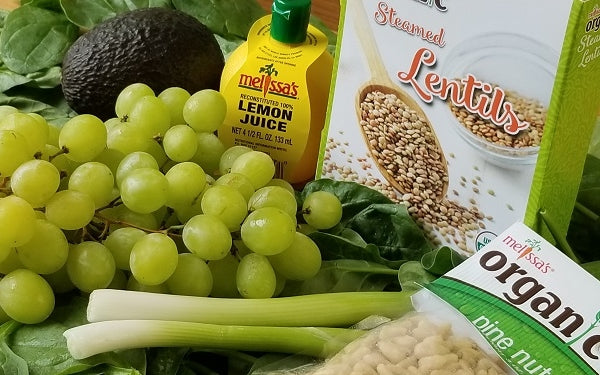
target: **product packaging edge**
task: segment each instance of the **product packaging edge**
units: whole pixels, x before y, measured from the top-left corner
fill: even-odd
[[[516,222],[467,260],[428,285],[414,296],[416,311],[434,313],[441,319],[451,320],[451,315],[466,319],[455,326],[471,331],[471,336],[487,343],[516,374],[567,374],[572,375],[600,373],[599,349],[600,333],[597,328],[600,306],[590,301],[590,295],[600,294],[600,282],[580,267],[540,235],[521,222]],[[440,298],[439,302],[433,301],[428,292]],[[448,307],[454,310],[450,314]]]
[[[395,202],[404,203],[434,244],[450,246],[470,256],[516,221],[522,221],[553,243],[553,236],[565,237],[574,204],[588,146],[600,110],[600,1],[560,0],[543,9],[535,0],[494,2],[466,1],[462,2],[405,0],[355,0],[341,2],[340,22],[326,123],[323,131],[316,177],[359,182],[380,191]],[[365,87],[372,90],[359,99],[359,91]],[[549,231],[546,221],[553,222],[553,232]]]

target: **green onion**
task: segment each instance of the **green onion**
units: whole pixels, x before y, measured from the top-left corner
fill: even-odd
[[[94,322],[110,320],[163,320],[187,322],[196,322],[227,325],[260,326],[298,326],[347,327],[369,316],[376,315],[392,318],[396,318],[413,309],[410,298],[412,293],[407,291],[395,292],[349,292],[316,294],[274,298],[256,299],[198,297],[122,290],[100,289],[91,292],[87,312],[87,321]]]
[[[69,329],[64,332],[69,352],[76,359],[83,359],[99,353],[132,348],[186,346],[210,349],[275,352],[305,355],[326,358],[336,353],[347,344],[365,333],[361,330],[338,328],[296,327],[222,325],[173,321],[141,320],[113,320],[86,324]]]

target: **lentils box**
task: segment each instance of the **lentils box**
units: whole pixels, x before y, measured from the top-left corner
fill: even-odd
[[[322,139],[317,176],[358,182],[379,190],[394,201],[403,203],[435,244],[451,246],[471,255],[516,221],[521,221],[547,238],[565,236],[574,204],[585,158],[600,106],[600,0],[556,0],[549,3],[532,0],[479,1],[419,0],[352,0],[342,2],[336,57],[327,121]]]

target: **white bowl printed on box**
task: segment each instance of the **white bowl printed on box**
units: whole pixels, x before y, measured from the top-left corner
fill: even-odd
[[[468,74],[475,76],[479,81],[497,85],[504,90],[517,92],[521,96],[537,100],[547,108],[550,100],[559,54],[547,46],[523,35],[507,33],[489,33],[468,39],[453,47],[444,61],[442,68],[443,75],[449,79],[459,79],[464,77]],[[487,160],[497,165],[505,167],[534,164],[536,162],[539,146],[517,148],[496,144],[477,136],[460,124],[447,106],[451,122],[456,130],[464,140],[477,150]]]

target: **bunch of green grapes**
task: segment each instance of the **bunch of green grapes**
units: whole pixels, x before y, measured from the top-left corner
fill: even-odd
[[[314,276],[321,267],[321,255],[317,246],[298,225],[307,225],[314,230],[330,228],[340,222],[342,207],[334,194],[319,192],[311,193],[300,208],[291,184],[275,177],[274,161],[266,154],[243,146],[225,147],[215,134],[226,115],[226,102],[218,91],[204,90],[191,94],[178,87],[168,88],[157,95],[145,84],[138,83],[126,87],[117,98],[114,118],[104,121],[92,115],[79,114],[59,127],[32,113],[23,113],[9,106],[0,107],[0,302],[0,320],[12,319],[25,323],[37,323],[46,319],[54,308],[55,295],[76,290],[85,293],[101,288],[115,288],[199,296],[261,298],[277,296],[287,280],[303,280]]]

